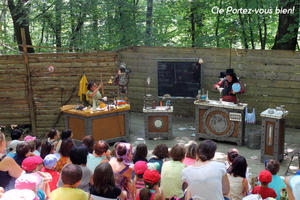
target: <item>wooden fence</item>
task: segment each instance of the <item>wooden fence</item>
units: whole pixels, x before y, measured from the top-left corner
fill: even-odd
[[[254,106],[256,110],[257,121],[260,121],[259,113],[269,107],[275,108],[276,106],[285,105],[289,113],[287,120],[287,125],[300,128],[300,53],[292,51],[254,50],[240,50],[232,49],[232,59],[231,64],[245,86],[245,94],[240,96],[240,102],[248,103],[250,112]],[[193,60],[197,61],[201,57],[204,61],[203,66],[203,88],[209,89],[209,98],[214,99],[219,99],[219,94],[213,88],[213,84],[218,81],[219,72],[225,70],[229,65],[230,49],[186,48],[156,47],[138,47],[125,50],[119,52],[119,59],[127,65],[133,71],[130,75],[129,92],[129,98],[131,102],[133,111],[142,111],[145,82],[147,75],[151,77],[150,91],[154,95],[158,95],[157,84],[157,61],[189,61]],[[175,114],[190,116],[194,115],[193,99],[171,99],[175,108]]]
[[[67,53],[45,54],[29,54],[29,65],[31,77],[31,84],[32,88],[35,117],[37,135],[43,136],[48,132],[51,127],[56,127],[60,129],[64,129],[64,119],[62,115],[60,118],[60,106],[65,103],[70,104],[80,103],[78,95],[79,82],[84,72],[89,80],[95,80],[97,84],[100,80],[100,74],[102,72],[105,91],[105,95],[114,96],[117,88],[107,84],[108,80],[114,75],[118,69],[117,64],[117,52],[98,52],[96,53]],[[31,124],[30,113],[27,98],[27,89],[26,85],[28,81],[23,55],[14,55],[10,56],[0,56],[0,102],[1,106],[0,119],[0,125],[13,124]],[[50,65],[54,66],[55,71],[51,73],[47,70]]]
[[[204,60],[203,69],[203,88],[209,89],[209,98],[218,100],[219,94],[211,87],[218,79],[219,72],[228,68],[230,51],[229,49],[174,48],[166,47],[135,47],[112,52],[77,53],[35,54],[29,54],[29,65],[34,107],[37,135],[44,136],[51,127],[64,128],[64,118],[60,116],[60,106],[65,103],[70,104],[80,103],[77,94],[81,76],[84,72],[89,80],[99,80],[102,72],[105,86],[105,94],[112,97],[116,95],[117,88],[106,83],[118,71],[118,63],[123,62],[131,69],[128,95],[133,111],[142,112],[145,89],[145,82],[147,75],[151,77],[150,93],[157,96],[157,61],[196,61],[200,58]],[[300,128],[300,53],[291,51],[236,50],[232,49],[232,66],[236,71],[245,86],[246,93],[240,96],[240,101],[249,104],[250,112],[255,106],[258,123],[260,120],[259,113],[269,107],[275,107],[284,104],[289,112],[286,125]],[[31,120],[27,97],[28,79],[23,55],[12,55],[8,56],[0,56],[0,103],[1,107],[0,118],[0,125],[13,124],[30,124]],[[172,99],[176,115],[194,116],[194,110],[193,99]],[[52,73],[48,71],[48,65],[53,65],[56,70]]]

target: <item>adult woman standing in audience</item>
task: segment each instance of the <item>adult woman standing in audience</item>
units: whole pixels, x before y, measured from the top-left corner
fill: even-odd
[[[130,200],[134,199],[134,186],[131,180],[133,170],[130,166],[130,162],[132,161],[132,148],[131,144],[127,143],[119,143],[116,147],[116,158],[112,158],[109,162],[112,167],[114,173],[116,185],[118,187],[122,190],[126,191],[126,199]]]
[[[61,172],[61,171],[65,164],[69,163],[70,162],[69,158],[70,152],[72,148],[74,145],[73,141],[71,141],[73,140],[69,138],[64,140],[63,140],[59,150],[60,158],[57,163],[56,170],[56,171]]]
[[[225,164],[217,162],[212,160],[215,154],[216,148],[217,148],[216,143],[210,140],[204,140],[198,145],[197,149],[196,162],[192,165],[182,170],[182,180],[188,184],[187,199],[193,198],[204,199],[223,200],[224,199],[223,195],[229,194],[230,188],[228,177],[226,171]]]
[[[14,189],[9,187],[10,180],[13,178],[17,178],[22,174],[22,170],[18,164],[11,158],[2,153],[4,150],[5,152],[6,146],[5,136],[0,130],[0,187],[3,187],[5,190]]]
[[[73,146],[70,152],[70,160],[72,163],[73,164],[79,165],[82,171],[82,178],[81,178],[79,186],[76,187],[83,190],[86,192],[90,191],[89,190],[89,186],[90,180],[92,174],[90,170],[86,167],[87,160],[88,150],[85,146]],[[62,187],[63,185],[63,183],[61,179],[58,182],[58,187]]]

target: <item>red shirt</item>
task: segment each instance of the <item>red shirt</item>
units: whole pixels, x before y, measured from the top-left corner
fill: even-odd
[[[223,94],[222,97],[222,101],[233,102],[233,103],[237,103],[237,99],[235,94],[234,96],[233,93],[232,89],[231,89],[228,94]],[[219,81],[218,83],[214,84],[214,87],[216,90],[217,86],[222,87],[224,87],[223,83],[224,85],[225,83],[225,87],[228,87],[228,83],[225,78],[224,80]],[[236,93],[239,94],[245,93],[244,92],[244,88],[240,81],[238,82],[236,82],[240,84],[241,88],[240,92]],[[226,83],[223,82],[226,81]]]
[[[276,198],[277,196],[277,195],[274,189],[270,188],[264,188],[260,186],[255,186],[253,190],[252,189],[252,194],[260,194],[263,199],[265,199],[269,197]]]
[[[50,192],[51,192],[57,188],[57,183],[59,179],[60,175],[58,172],[53,170],[48,169],[47,170],[44,166],[41,171],[41,172],[45,172],[49,173],[52,177],[52,181],[50,183],[49,181]]]

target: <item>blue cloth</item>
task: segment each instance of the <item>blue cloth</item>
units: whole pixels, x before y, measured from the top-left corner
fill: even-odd
[[[285,182],[284,184],[284,179],[281,177],[277,175],[272,175],[272,181],[273,182],[269,183],[268,187],[274,189],[277,195],[276,199],[279,200],[281,196],[281,189],[286,187]]]
[[[102,161],[103,160],[105,159],[105,156],[100,157],[96,157],[92,154],[89,153],[87,159],[87,167],[92,173],[93,174],[95,169]]]
[[[10,152],[6,155],[9,157],[14,158],[16,154],[17,153],[12,153]]]
[[[164,162],[163,159],[153,157],[149,159],[148,163],[155,163],[155,162],[159,163],[159,166],[158,171],[161,175],[161,171],[163,163]]]

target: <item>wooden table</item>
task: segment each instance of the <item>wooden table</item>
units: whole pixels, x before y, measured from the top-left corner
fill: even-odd
[[[162,138],[171,139],[172,135],[172,122],[173,106],[168,107],[166,106],[159,106],[154,109],[147,109],[143,108],[144,118],[145,134],[145,138],[147,139]]]
[[[129,134],[129,124],[128,113],[130,109],[129,105],[126,107],[108,111],[107,110],[103,111],[93,111],[95,112],[87,111],[77,110],[73,108],[65,110],[61,108],[66,116],[65,123],[66,128],[72,129],[74,139],[82,140],[83,136],[92,135],[95,140],[104,140],[108,142],[124,141],[128,140]]]
[[[210,100],[204,101],[198,100],[194,102],[195,106],[195,122],[196,132],[199,138],[212,139],[220,141],[227,141],[236,143],[239,145],[244,145],[245,129],[245,109],[247,106],[247,104],[236,104],[228,102]]]

